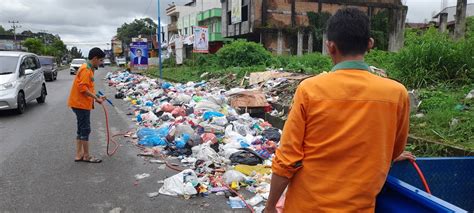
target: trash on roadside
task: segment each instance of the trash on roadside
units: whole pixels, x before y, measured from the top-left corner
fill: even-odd
[[[140,180],[146,178],[150,176],[150,174],[146,173],[142,173],[144,174],[139,174],[135,175],[136,180]]]
[[[158,196],[159,194],[159,192],[154,192],[150,193],[147,193],[147,195],[149,198],[153,198]]]
[[[139,156],[154,158],[145,160],[152,164],[157,164],[155,168],[162,170],[168,166],[178,170],[187,168],[178,173],[158,182],[161,186],[159,190],[160,194],[182,197],[188,199],[198,196],[208,197],[210,193],[226,196],[232,208],[246,208],[245,203],[230,189],[239,190],[245,189],[254,194],[248,201],[254,206],[262,204],[269,196],[272,157],[280,141],[281,131],[263,119],[253,117],[252,109],[257,108],[263,112],[272,112],[273,108],[269,105],[268,100],[289,103],[299,81],[307,77],[300,74],[273,71],[263,74],[250,74],[250,89],[238,88],[227,90],[213,83],[205,82],[189,82],[184,84],[164,82],[137,74],[125,72],[115,72],[107,74],[109,86],[117,88],[117,97],[129,103],[131,109],[127,110],[138,127],[136,131],[128,133],[134,137],[132,143],[141,149]],[[274,113],[281,118],[288,110],[278,108]],[[137,180],[149,177],[148,173],[136,175]],[[172,163],[164,159],[174,158]],[[251,111],[243,113],[247,108]],[[168,158],[158,159],[159,156]]]
[[[228,203],[231,208],[234,209],[239,209],[246,208],[246,206],[244,202],[238,197],[229,197]]]

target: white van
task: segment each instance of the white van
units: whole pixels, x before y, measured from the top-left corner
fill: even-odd
[[[36,99],[40,104],[45,102],[47,93],[44,75],[44,71],[40,63],[39,58],[35,54],[22,52],[18,52],[0,51],[0,110],[15,109],[18,114],[22,114],[25,110],[27,103]]]

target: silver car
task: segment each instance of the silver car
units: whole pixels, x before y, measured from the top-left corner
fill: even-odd
[[[21,115],[25,110],[27,103],[35,99],[41,104],[45,102],[47,93],[44,75],[44,71],[40,63],[39,58],[35,54],[22,52],[16,52],[0,51],[0,110],[15,109]]]

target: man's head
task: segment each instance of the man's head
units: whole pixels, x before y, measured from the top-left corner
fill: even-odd
[[[105,59],[105,54],[100,48],[94,47],[96,48],[92,48],[89,52],[88,58],[90,62],[93,67],[94,68],[98,68],[103,62],[104,57]]]
[[[138,57],[142,57],[142,50],[141,49],[137,49],[136,52],[136,56]]]
[[[374,41],[370,36],[370,24],[368,16],[361,11],[355,8],[346,8],[338,10],[329,20],[328,19],[326,33],[327,31],[327,43],[326,43],[328,51],[334,63],[338,63],[347,58],[354,59],[362,59],[366,52],[373,47]]]

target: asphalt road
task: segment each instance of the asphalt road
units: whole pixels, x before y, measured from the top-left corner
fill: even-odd
[[[211,195],[207,198],[193,198],[189,200],[161,195],[154,198],[149,198],[146,193],[157,192],[161,185],[156,182],[177,173],[167,168],[163,169],[156,164],[151,164],[141,157],[137,157],[139,150],[128,142],[126,138],[121,139],[118,153],[111,157],[105,155],[106,146],[105,121],[102,109],[97,105],[91,116],[92,131],[90,146],[92,155],[99,157],[105,161],[99,164],[78,163],[74,161],[76,123],[74,114],[66,105],[73,77],[67,70],[59,72],[57,81],[47,83],[48,95],[44,104],[39,104],[34,101],[28,104],[26,112],[20,116],[8,111],[0,111],[0,212],[233,212],[226,203],[227,199],[222,196]],[[120,100],[113,100],[116,108],[109,107],[111,129],[114,133],[132,128],[134,125],[126,114],[130,109],[128,105]],[[113,89],[106,86],[104,77],[109,70],[115,68],[101,68],[96,73],[96,88],[103,91],[109,96],[113,98]],[[151,176],[136,182],[134,175],[148,172]]]

